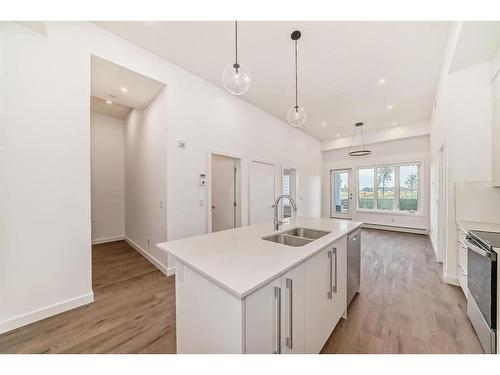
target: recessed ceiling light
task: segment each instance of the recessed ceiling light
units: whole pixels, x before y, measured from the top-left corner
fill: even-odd
[[[326,125],[325,121],[324,123],[323,121],[321,124],[322,127],[325,127]]]
[[[126,87],[121,87],[120,90],[125,93],[129,91],[128,90]]]
[[[388,105],[387,108],[387,110],[392,110],[393,108],[393,106],[392,105]]]
[[[393,126],[397,126],[398,124],[398,122],[393,122]]]
[[[386,79],[385,78],[381,78],[380,80],[379,78],[378,84],[381,85],[385,84],[386,83]]]
[[[340,133],[338,133],[337,132],[336,137],[340,137]]]

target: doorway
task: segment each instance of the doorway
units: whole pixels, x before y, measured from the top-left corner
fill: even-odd
[[[94,245],[124,240],[167,275],[169,271],[166,257],[155,245],[167,240],[166,225],[166,147],[167,143],[165,122],[166,114],[166,84],[96,56],[91,56],[91,82],[90,115],[91,143],[91,238]],[[97,248],[104,249],[104,245]]]
[[[249,221],[252,224],[268,221],[272,221],[274,216],[275,188],[276,186],[275,181],[276,177],[275,170],[275,165],[271,163],[256,161],[255,160],[251,162],[250,171],[250,198]]]
[[[214,232],[235,228],[241,226],[241,205],[240,168],[240,159],[232,157],[216,154],[211,154],[211,231]]]
[[[344,169],[340,170],[330,170],[330,217],[335,218],[352,218],[352,169]]]
[[[282,194],[286,195],[290,195],[297,205],[297,190],[298,182],[297,169],[293,168],[283,168],[282,181]],[[292,215],[292,207],[289,199],[284,198],[281,202],[281,215],[280,215],[282,219],[290,218]]]

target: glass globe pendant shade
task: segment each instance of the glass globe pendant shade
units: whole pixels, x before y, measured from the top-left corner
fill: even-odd
[[[295,106],[291,108],[290,109],[287,114],[287,120],[289,124],[293,126],[298,127],[302,126],[306,121],[307,117],[307,113],[304,107],[299,106]]]
[[[234,95],[241,95],[245,94],[248,90],[250,86],[251,82],[251,78],[249,73],[246,68],[237,63],[227,66],[223,73],[222,81],[224,86],[228,91]]]

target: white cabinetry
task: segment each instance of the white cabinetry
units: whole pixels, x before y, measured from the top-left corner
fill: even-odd
[[[467,247],[465,239],[466,233],[464,230],[457,226],[457,246],[458,260],[457,271],[459,284],[463,291],[467,298]]]
[[[250,295],[245,299],[245,309],[246,353],[257,354],[304,353],[304,265],[302,264],[267,284]]]
[[[248,295],[240,298],[177,260],[176,283],[177,346],[178,353],[252,353],[256,354],[307,353],[319,353],[346,309],[347,259],[347,242],[345,234],[316,253]]]
[[[333,244],[326,247],[313,257],[306,261],[305,266],[305,329],[306,333],[305,350],[306,353],[319,353],[328,338],[346,309],[346,279],[347,265],[346,238],[344,237]]]
[[[344,237],[329,245],[312,257],[245,298],[246,342],[246,353],[319,353],[346,309],[346,285],[347,259],[346,238]]]

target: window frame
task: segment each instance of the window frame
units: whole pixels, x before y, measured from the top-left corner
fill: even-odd
[[[394,215],[422,216],[422,161],[415,161],[413,162],[408,162],[394,163],[359,166],[356,169],[356,212],[363,213],[387,214]],[[400,190],[401,192],[400,169],[403,166],[417,166],[417,210],[414,211],[400,210]],[[379,182],[377,168],[390,167],[395,168],[394,197],[394,209],[390,210],[378,209],[378,190]],[[374,169],[374,209],[359,208],[359,188],[360,190],[359,181],[360,183],[359,172],[364,169]]]

